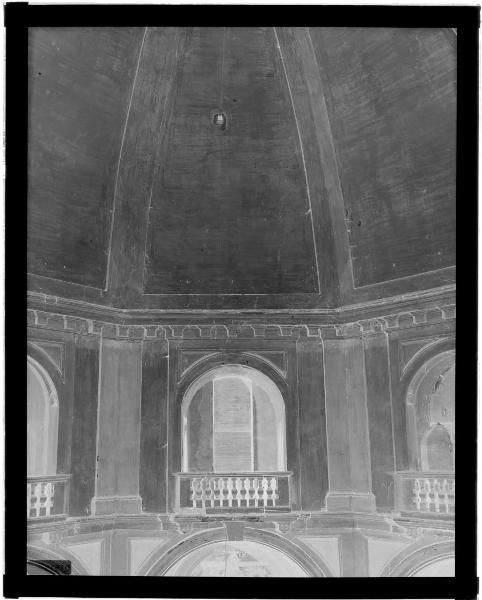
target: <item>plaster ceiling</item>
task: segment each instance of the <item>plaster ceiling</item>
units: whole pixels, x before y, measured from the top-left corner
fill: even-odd
[[[452,276],[455,263],[455,178],[456,40],[452,30],[325,28],[34,28],[29,31],[29,153],[28,244],[29,290],[123,307],[212,308],[261,306],[267,308],[326,307],[440,285]],[[228,120],[224,131],[213,124],[213,114],[223,112]]]

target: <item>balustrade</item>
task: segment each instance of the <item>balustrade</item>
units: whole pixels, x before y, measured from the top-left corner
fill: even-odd
[[[229,474],[199,473],[178,473],[178,504],[180,509],[196,509],[209,512],[216,511],[228,511],[232,510],[257,511],[271,509],[289,509],[289,478],[292,473],[251,473]]]
[[[68,513],[68,506],[69,484],[70,475],[55,475],[51,476],[31,477],[27,479],[27,519],[34,519],[54,517],[66,517]]]
[[[455,511],[455,473],[413,472],[398,472],[393,474],[395,486],[395,510],[398,512],[410,512],[431,513],[439,515],[452,515]]]

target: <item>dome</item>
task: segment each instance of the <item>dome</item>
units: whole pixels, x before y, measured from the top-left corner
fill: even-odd
[[[451,29],[214,27],[31,28],[29,42],[29,120],[28,289],[34,292],[120,309],[327,309],[444,286],[455,281],[456,36]]]

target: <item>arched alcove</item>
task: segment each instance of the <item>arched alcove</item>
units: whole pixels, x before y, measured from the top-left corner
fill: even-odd
[[[448,350],[432,357],[419,367],[408,385],[406,400],[407,404],[407,424],[410,467],[414,471],[453,471],[455,462],[455,350]]]
[[[284,536],[262,528],[250,527],[238,528],[238,534],[234,540],[227,532],[227,523],[220,527],[215,526],[184,537],[182,540],[167,544],[153,553],[135,574],[139,576],[203,576],[240,577],[244,576],[281,577],[334,577],[333,573],[319,554],[299,539],[288,538]],[[229,573],[222,566],[223,559],[230,562]]]
[[[453,556],[440,559],[422,567],[414,572],[410,577],[455,577],[455,559]]]
[[[296,562],[286,554],[275,548],[250,540],[242,541],[219,541],[199,547],[182,558],[166,571],[165,576],[221,577],[308,577],[307,572]]]
[[[36,361],[28,355],[27,360],[27,476],[32,477],[56,474],[57,466],[58,416],[59,412],[58,399],[56,389],[47,371]]]
[[[426,540],[422,540],[413,544],[411,544],[390,560],[381,573],[380,577],[428,577],[433,576],[454,577],[454,566],[455,544],[453,539],[430,543]]]
[[[196,379],[187,389],[182,400],[182,467],[184,472],[269,472],[286,470],[286,430],[284,401],[279,389],[271,379],[256,369],[240,365],[224,365],[209,370]]]
[[[37,546],[29,542],[27,546],[27,564],[34,565],[41,568],[47,564],[52,571],[50,574],[66,575],[76,575],[85,576],[90,574],[82,565],[78,559],[64,547],[60,546],[53,547]]]
[[[51,569],[47,569],[45,565],[39,565],[32,561],[27,561],[27,575],[56,575],[58,574]]]

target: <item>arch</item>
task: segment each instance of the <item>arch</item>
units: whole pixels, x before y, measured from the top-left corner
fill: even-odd
[[[151,555],[137,573],[137,575],[160,576],[172,575],[176,568],[185,561],[185,566],[189,569],[189,562],[196,563],[201,553],[209,554],[209,547],[222,544],[233,544],[234,542],[228,539],[225,527],[216,527],[187,536],[173,545],[164,546]],[[288,560],[292,562],[309,577],[334,577],[333,573],[321,558],[310,548],[297,539],[289,539],[284,536],[259,528],[244,527],[243,534],[237,541],[254,543],[263,547],[265,556],[271,548],[273,556],[283,555]],[[189,561],[191,556],[194,561]]]
[[[264,448],[259,447],[259,455],[264,451],[271,451],[273,457],[266,470],[286,471],[286,423],[284,399],[279,389],[270,377],[262,372],[250,366],[230,363],[211,368],[204,372],[189,385],[185,391],[181,404],[182,440],[182,471],[190,471],[189,456],[190,441],[189,436],[189,425],[190,411],[194,398],[198,398],[198,392],[206,389],[210,395],[208,402],[213,411],[216,383],[220,387],[238,387],[238,392],[243,391],[246,396],[251,399],[251,443],[253,447],[252,452],[252,470],[257,470],[254,466],[254,451],[260,443]],[[271,434],[263,436],[263,431],[259,432],[259,441],[256,436],[256,431],[263,427],[264,422],[264,429],[269,428]],[[210,419],[209,428],[216,418],[212,415],[208,415]],[[270,444],[274,438],[276,443]],[[208,388],[212,382],[212,389]],[[263,460],[262,456],[257,459]]]
[[[451,471],[454,467],[455,433],[455,351],[452,340],[444,340],[452,344],[442,343],[434,344],[414,363],[409,371],[410,378],[404,381],[407,428],[407,441],[409,460],[409,469],[417,471]]]
[[[428,543],[426,540],[409,547],[393,558],[383,570],[380,577],[405,577],[424,576],[422,571],[428,567],[449,559],[455,559],[455,544],[454,540],[448,540]]]
[[[206,372],[222,366],[231,365],[236,365],[250,367],[264,374],[276,385],[282,396],[286,406],[291,398],[291,391],[286,381],[279,371],[268,361],[250,351],[230,351],[211,354],[199,360],[186,371],[179,382],[176,398],[176,402],[180,405],[187,390],[191,384]]]
[[[242,541],[220,541],[209,544],[191,552],[181,559],[166,572],[164,576],[229,577],[308,577],[306,571],[284,553],[270,546],[257,542],[244,540]]]
[[[61,373],[46,353],[35,344],[35,341],[27,340],[27,356],[33,359],[39,365],[40,365],[47,374],[53,384],[56,391],[59,395],[59,390],[61,390],[64,383]]]
[[[47,370],[31,356],[27,355],[27,470],[28,476],[54,475],[57,471],[57,454],[58,436],[59,402],[56,388]]]
[[[413,572],[410,576],[413,577],[455,577],[455,556],[449,556],[447,557],[438,559],[428,564]]]
[[[71,567],[71,575],[92,575],[83,566],[75,556],[74,556],[64,548],[56,548],[55,550],[41,546],[36,546],[33,544],[27,544],[27,562],[33,564],[39,563],[41,567],[41,562],[46,560],[53,561],[63,561],[67,560],[70,561]],[[64,574],[61,572],[51,573],[54,574]]]
[[[27,575],[60,575],[57,569],[53,568],[51,565],[47,566],[41,562],[31,560],[27,560]]]
[[[407,365],[401,379],[401,389],[402,397],[405,398],[407,394],[408,388],[420,368],[432,358],[446,351],[452,350],[455,351],[455,337],[446,337],[429,344],[416,353],[411,359]]]
[[[175,385],[175,389],[169,399],[169,430],[170,450],[168,454],[168,462],[170,475],[168,481],[168,504],[169,510],[176,511],[176,480],[175,473],[182,471],[182,423],[181,412],[182,400],[189,386],[205,372],[217,367],[228,365],[238,365],[251,367],[263,373],[272,380],[280,392],[285,405],[286,427],[286,448],[287,470],[293,473],[291,481],[291,505],[294,510],[299,509],[299,499],[297,491],[299,484],[299,463],[300,465],[298,434],[298,423],[299,419],[297,398],[295,392],[281,373],[268,361],[259,356],[252,354],[252,351],[230,350],[209,355],[198,361],[187,371]],[[170,371],[173,381],[177,381],[177,373],[173,364]]]

